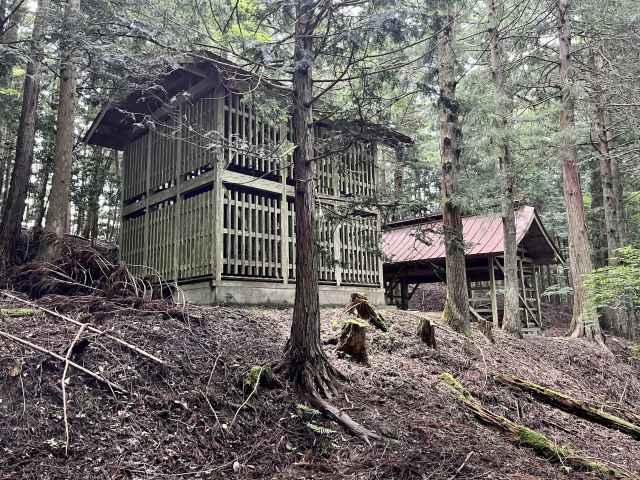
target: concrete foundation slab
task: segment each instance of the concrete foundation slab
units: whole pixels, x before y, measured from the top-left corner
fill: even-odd
[[[205,281],[180,285],[181,290],[187,302],[201,305],[222,304],[267,305],[293,305],[295,296],[295,283],[284,284],[269,282],[233,280],[223,280],[216,285],[212,282]],[[384,290],[379,287],[320,285],[319,297],[321,306],[343,306],[349,303],[351,293],[356,292],[364,293],[372,304],[380,306],[384,305]]]

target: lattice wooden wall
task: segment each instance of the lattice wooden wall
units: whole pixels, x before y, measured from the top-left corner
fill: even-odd
[[[282,278],[281,253],[281,211],[279,198],[275,195],[253,190],[240,189],[232,186],[225,186],[224,194],[223,237],[223,274],[230,276],[242,276],[272,278]]]
[[[279,125],[259,116],[251,101],[227,91],[227,95],[209,95],[192,104],[184,105],[130,145],[125,154],[123,188],[124,204],[129,206],[123,220],[122,243],[123,257],[127,263],[148,266],[149,270],[136,269],[137,273],[158,274],[168,280],[176,278],[182,280],[210,277],[219,266],[221,277],[268,279],[275,281],[295,281],[295,212],[291,192],[293,168],[274,153],[283,149],[285,140],[291,140],[290,123]],[[377,252],[378,218],[373,213],[336,226],[323,217],[318,220],[319,280],[324,283],[379,285],[379,257]],[[340,197],[365,197],[375,194],[376,157],[375,145],[333,143],[331,130],[317,126],[317,187],[323,201],[341,202]],[[215,172],[217,158],[222,168],[270,183],[269,190],[258,189],[249,181],[242,182]]]

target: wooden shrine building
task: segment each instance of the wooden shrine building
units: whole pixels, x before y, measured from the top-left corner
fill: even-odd
[[[137,273],[179,283],[189,301],[205,304],[222,302],[255,304],[293,303],[295,284],[295,222],[291,132],[287,115],[264,111],[265,98],[286,103],[292,97],[287,87],[265,81],[222,58],[206,54],[183,59],[149,88],[132,91],[125,99],[105,105],[85,137],[87,143],[123,151],[121,258]],[[380,221],[377,210],[351,207],[356,201],[374,197],[380,180],[378,161],[381,147],[412,142],[409,138],[382,126],[346,121],[334,123],[318,119],[315,124],[320,257],[319,276],[321,284],[320,299],[322,304],[345,304],[354,289],[368,294],[371,300],[383,304],[382,263],[379,253]]]
[[[383,237],[385,295],[388,303],[407,308],[409,299],[418,286],[423,283],[446,282],[445,247],[442,232],[442,215],[396,222],[386,225]],[[503,307],[503,294],[504,240],[502,223],[500,215],[463,217],[463,228],[470,307],[472,315],[494,322],[501,322]],[[520,310],[525,332],[534,333],[542,327],[542,317],[540,296],[546,287],[557,282],[558,264],[563,265],[564,260],[559,250],[546,231],[534,207],[525,206],[516,211],[516,227],[518,247],[518,266],[520,290]]]

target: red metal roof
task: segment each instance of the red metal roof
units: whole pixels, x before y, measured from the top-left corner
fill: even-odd
[[[395,263],[422,260],[431,260],[445,257],[445,247],[442,233],[442,220],[436,220],[402,227],[394,228],[383,233],[383,251],[385,258],[385,263]],[[472,216],[463,218],[463,235],[465,246],[465,252],[466,256],[483,255],[504,252],[504,240],[502,224],[500,215],[489,216]],[[533,207],[525,206],[515,212],[517,240],[518,244],[524,237],[535,218],[535,211]]]

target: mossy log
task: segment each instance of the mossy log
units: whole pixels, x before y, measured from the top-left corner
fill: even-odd
[[[493,376],[497,382],[530,394],[535,398],[545,403],[586,420],[606,427],[612,429],[620,431],[631,436],[636,439],[640,440],[640,426],[634,424],[624,419],[603,411],[600,407],[585,401],[578,400],[570,397],[562,393],[511,375],[497,373]]]
[[[372,325],[385,333],[387,328],[384,317],[380,314],[369,304],[367,296],[361,293],[356,292],[351,294],[351,303],[347,308],[346,313],[356,311],[359,318],[366,320]]]
[[[480,401],[473,397],[455,377],[447,372],[440,376],[440,380],[455,394],[457,399],[463,403],[481,422],[498,429],[510,435],[518,444],[531,448],[540,455],[548,459],[579,470],[592,471],[604,477],[613,478],[630,477],[626,473],[602,463],[585,458],[570,448],[559,445],[554,441],[538,431],[512,421],[505,417],[495,414],[483,406]]]
[[[32,308],[8,308],[4,309],[0,309],[0,318],[5,317],[13,318],[26,317],[31,317],[39,314],[41,312]]]
[[[368,361],[366,339],[366,331],[368,327],[368,324],[356,319],[349,319],[344,322],[340,335],[338,339],[337,350],[351,356],[354,360],[366,363]]]
[[[417,336],[425,343],[432,348],[436,349],[437,347],[435,335],[435,328],[427,318],[421,318],[417,331]]]

